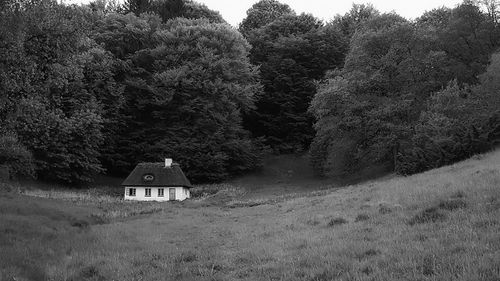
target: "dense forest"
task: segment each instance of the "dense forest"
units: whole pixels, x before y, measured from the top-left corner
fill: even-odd
[[[312,165],[319,176],[345,176],[376,164],[405,175],[452,163],[493,148],[500,140],[500,35],[499,4],[496,0],[466,1],[453,8],[440,7],[427,12],[415,20],[408,20],[394,13],[381,13],[369,4],[355,5],[345,15],[332,15],[332,21],[324,22],[309,14],[298,14],[287,5],[274,0],[261,0],[248,9],[247,16],[237,28],[230,26],[218,12],[191,0],[127,0],[123,3],[106,0],[97,0],[87,5],[63,5],[54,0],[5,0],[0,3],[0,165],[8,167],[11,177],[36,177],[40,180],[78,185],[90,182],[100,173],[116,176],[124,176],[139,162],[175,158],[193,182],[216,182],[259,168],[266,153],[309,153]]]

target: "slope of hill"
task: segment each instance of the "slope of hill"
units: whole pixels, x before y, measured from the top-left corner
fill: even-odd
[[[128,203],[110,198],[72,197],[73,203],[58,199],[39,199],[4,192],[0,198],[0,280],[471,280],[500,280],[500,150],[450,166],[409,177],[399,177],[302,195],[292,199],[255,204],[238,197],[238,191],[230,200],[249,204],[208,204],[206,198],[177,204],[139,203]]]

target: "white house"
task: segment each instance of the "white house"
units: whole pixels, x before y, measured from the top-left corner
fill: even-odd
[[[192,187],[190,182],[186,177],[178,164],[172,163],[172,159],[165,159],[164,163],[139,163],[122,184],[125,189],[125,200],[146,201],[181,201],[190,198],[190,190]]]

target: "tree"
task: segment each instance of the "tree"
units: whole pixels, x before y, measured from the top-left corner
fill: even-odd
[[[34,167],[31,153],[24,146],[20,144],[15,134],[8,132],[3,132],[0,136],[0,166],[6,166],[9,172],[10,178],[30,177],[34,177]]]
[[[76,111],[69,117],[59,110],[51,110],[35,100],[26,99],[21,101],[15,121],[15,129],[19,135],[21,142],[33,153],[36,171],[39,178],[44,180],[67,183],[77,185],[92,181],[95,174],[103,171],[99,161],[99,149],[102,144],[102,119],[95,108],[81,109]]]
[[[194,1],[186,1],[184,10],[180,17],[191,19],[206,19],[213,23],[227,23],[223,18],[219,12],[209,9],[206,5],[198,3]]]
[[[426,13],[413,24],[394,14],[389,14],[373,17],[357,28],[351,40],[351,45],[342,70],[334,72],[320,85],[318,93],[313,100],[310,110],[316,117],[316,137],[311,148],[311,156],[316,170],[321,174],[351,173],[371,163],[379,164],[390,164],[392,169],[404,174],[418,172],[457,161],[488,149],[490,140],[496,136],[495,115],[486,105],[491,103],[493,107],[498,103],[489,91],[480,91],[475,87],[469,87],[466,83],[473,83],[482,80],[477,77],[486,67],[491,52],[498,46],[496,29],[477,7],[467,2],[452,10],[439,9]],[[335,163],[330,159],[339,159]]]
[[[205,5],[189,0],[126,0],[123,11],[127,14],[131,12],[138,16],[144,13],[154,13],[161,17],[163,22],[179,17],[194,19],[204,18],[216,23],[225,23],[225,21],[219,13],[210,9]]]
[[[109,103],[105,106],[105,101],[120,94],[120,87],[115,87],[111,75],[101,76],[104,72],[98,70],[99,63],[101,68],[107,68],[104,51],[88,38],[89,26],[84,13],[86,8],[60,5],[54,1],[44,0],[23,3],[18,10],[8,13],[7,19],[14,17],[17,21],[14,29],[11,25],[2,25],[0,34],[6,34],[5,45],[0,46],[0,50],[5,56],[0,61],[2,67],[0,71],[2,100],[1,111],[2,115],[1,126],[15,133],[20,143],[32,153],[37,174],[42,179],[76,184],[91,181],[94,174],[102,171],[99,159],[99,150],[103,139],[102,130],[104,111],[111,107]]]
[[[283,16],[288,15],[294,15],[295,13],[287,4],[283,4],[278,1],[274,0],[261,0],[253,5],[246,13],[247,15],[245,19],[239,24],[239,30],[246,38],[251,30],[257,29],[269,24]]]
[[[500,4],[498,0],[480,0],[479,3],[483,5],[486,9],[489,17],[494,24],[498,24],[499,22],[499,16],[500,12],[499,10]]]
[[[497,49],[500,44],[500,31],[491,20],[488,19],[488,16],[482,13],[479,7],[469,2],[465,2],[453,10],[448,23],[438,34],[439,45],[449,58],[453,73],[460,83],[474,84],[478,82],[477,76],[485,71],[491,54]]]
[[[119,0],[95,0],[91,2],[88,5],[93,12],[109,13],[110,12],[122,12],[123,7],[124,6],[117,1]]]
[[[420,64],[422,52],[417,51],[422,44],[413,26],[404,19],[394,14],[384,14],[370,19],[360,26],[351,41],[351,45],[342,70],[331,73],[319,87],[318,91],[311,104],[310,111],[316,118],[316,137],[311,148],[311,154],[315,168],[321,174],[341,174],[350,173],[373,163],[390,163],[394,165],[396,155],[400,145],[409,135],[412,117],[418,109],[416,95],[419,91],[413,86],[423,79],[419,77],[425,66]],[[339,163],[345,163],[340,166],[331,161],[332,155],[337,155]],[[339,141],[350,145],[338,146]]]
[[[157,161],[167,156],[171,157],[182,164],[187,174],[194,182],[207,181],[218,181],[240,172],[254,168],[259,163],[258,154],[249,138],[248,133],[241,128],[241,112],[245,112],[253,107],[253,96],[259,92],[261,88],[257,80],[258,72],[248,61],[249,46],[241,35],[227,24],[211,22],[207,19],[190,20],[182,18],[172,19],[160,27],[143,17],[132,19],[129,15],[123,16],[109,15],[116,18],[99,27],[110,32],[97,32],[96,40],[110,46],[126,46],[125,42],[121,43],[121,32],[130,32],[131,21],[139,28],[133,30],[137,41],[131,45],[139,47],[115,53],[127,61],[127,73],[123,73],[122,82],[125,86],[125,101],[120,120],[124,123],[116,133],[117,137],[113,151],[109,153],[114,173],[126,173],[140,161]],[[116,31],[110,31],[117,26],[121,26]]]
[[[353,6],[349,12],[342,16],[340,15],[335,16],[333,23],[335,25],[339,28],[344,35],[348,38],[352,37],[357,29],[359,27],[367,20],[374,16],[379,16],[379,11],[374,8],[372,4],[353,4]]]
[[[146,12],[150,11],[152,7],[153,1],[154,0],[125,0],[123,5],[123,9],[125,13],[133,13],[138,16],[139,15]],[[180,3],[181,0],[179,0]]]
[[[265,93],[258,97],[255,111],[247,115],[245,125],[255,137],[266,137],[268,145],[273,146],[276,151],[285,152],[303,151],[308,147],[313,135],[312,122],[311,116],[307,112],[308,105],[316,90],[315,79],[320,79],[327,69],[334,68],[342,64],[346,46],[336,28],[329,25],[325,26],[313,16],[304,14],[298,16],[290,14],[279,18],[271,23],[250,32],[247,38],[253,47],[250,54],[250,58],[252,63],[260,66],[262,82]]]
[[[428,11],[426,11],[423,15],[416,19],[416,23],[420,26],[424,26],[429,27],[434,29],[438,29],[448,25],[451,17],[452,9],[446,7],[443,7],[435,9]]]

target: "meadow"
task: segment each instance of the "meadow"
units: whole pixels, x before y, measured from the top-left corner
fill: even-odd
[[[231,184],[196,187],[197,198],[181,203],[145,203],[123,202],[116,194],[116,190],[95,189],[83,190],[38,189],[18,184],[3,185],[0,195],[0,280],[242,280],[489,280],[500,280],[500,150],[456,164],[409,177],[394,177],[341,187],[325,186],[315,191],[277,195],[248,196],[248,187]]]

